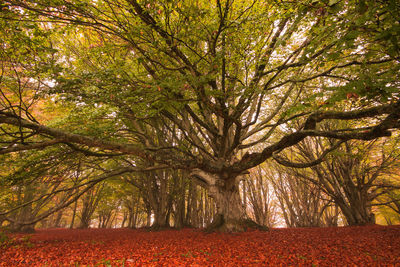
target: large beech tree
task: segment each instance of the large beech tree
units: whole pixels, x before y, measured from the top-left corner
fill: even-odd
[[[36,0],[32,1],[6,0],[1,5],[2,36],[6,41],[1,45],[2,56],[0,124],[3,130],[0,154],[55,146],[69,146],[80,152],[100,156],[125,155],[127,164],[121,163],[123,171],[142,171],[168,168],[185,169],[200,183],[207,187],[217,206],[217,215],[213,226],[220,231],[241,231],[245,229],[246,214],[240,199],[238,184],[248,170],[309,136],[347,140],[351,139],[368,140],[390,135],[392,130],[400,127],[399,78],[399,8],[395,1],[341,0],[266,1],[246,0],[185,1],[179,0],[160,1],[112,0],[84,1]],[[61,120],[36,120],[26,103],[28,97],[20,93],[25,89],[38,92],[34,99],[58,101],[69,111]],[[353,127],[326,131],[319,129],[318,124],[327,120],[358,121]],[[36,44],[22,52],[18,42],[29,43],[34,39]],[[343,101],[353,101],[353,105],[338,105]],[[72,127],[65,116],[81,127]],[[135,164],[138,159],[148,163],[144,165]],[[18,26],[17,33],[7,22]],[[42,32],[47,36],[37,44]],[[326,147],[321,157],[332,148]],[[309,165],[320,162],[318,158]]]

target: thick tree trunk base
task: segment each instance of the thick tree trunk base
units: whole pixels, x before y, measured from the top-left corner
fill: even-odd
[[[141,229],[152,232],[154,231],[155,232],[159,231],[175,229],[175,228],[172,227],[168,225],[167,225],[154,224],[149,227],[146,226],[141,228]]]
[[[377,225],[375,221],[363,221],[365,222],[360,222],[348,223],[348,226],[366,226]]]
[[[376,225],[376,221],[375,216],[372,212],[372,214],[369,214],[369,216],[365,216],[359,215],[358,217],[354,216],[349,218],[346,217],[347,225],[350,226],[363,226],[372,225]]]
[[[257,223],[250,219],[230,220],[225,220],[223,215],[221,214],[217,214],[214,219],[212,223],[204,230],[209,233],[212,232],[223,232],[227,233],[240,232],[244,232],[250,230],[269,231],[268,227],[257,224]]]
[[[173,226],[172,228],[177,230],[186,229],[184,228],[195,229],[199,227],[196,227],[190,224],[184,224],[180,226]]]
[[[35,231],[35,230],[34,226],[30,225],[20,225],[16,226],[11,226],[9,230],[10,232],[17,233],[34,233]]]

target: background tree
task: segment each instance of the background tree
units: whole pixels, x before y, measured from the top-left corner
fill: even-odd
[[[338,208],[333,202],[329,195],[325,194],[323,190],[318,186],[306,179],[302,179],[303,176],[299,175],[291,169],[280,166],[277,164],[269,163],[264,168],[264,174],[266,178],[271,184],[276,198],[277,198],[283,219],[288,227],[311,227],[334,226],[338,226],[339,212]],[[307,176],[307,173],[302,174]]]
[[[122,204],[124,209],[123,214],[123,219],[121,223],[121,227],[137,228],[145,225],[147,216],[146,207],[144,203],[142,198],[141,193],[136,187],[132,186],[131,187],[128,183],[124,183],[119,186],[119,189],[122,191],[120,196],[122,200]]]
[[[103,195],[102,192],[104,185],[104,183],[101,184],[92,188],[82,196],[82,204],[80,212],[77,217],[81,220],[80,221],[78,228],[84,229],[85,228],[89,228],[90,226],[93,215],[99,203],[99,202]]]
[[[273,186],[271,181],[266,177],[270,174],[265,173],[264,168],[260,165],[250,171],[249,177],[244,181],[243,190],[243,195],[242,199],[244,199],[243,204],[247,210],[251,218],[257,223],[264,226],[271,227],[278,225],[279,221],[278,205],[277,200],[275,196]]]
[[[378,197],[397,188],[396,184],[394,183],[392,169],[399,161],[397,150],[397,142],[385,142],[388,140],[381,140],[362,143],[351,141],[346,142],[324,161],[316,166],[312,166],[309,170],[300,171],[295,169],[290,170],[294,176],[301,177],[316,186],[328,196],[340,207],[341,211],[349,225],[358,225],[375,223],[375,218],[372,208]],[[315,139],[306,139],[295,146],[299,152],[299,156],[306,162],[316,160],[318,152],[324,145],[321,140]]]

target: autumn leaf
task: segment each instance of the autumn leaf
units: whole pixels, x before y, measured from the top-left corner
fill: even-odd
[[[185,266],[289,266],[330,266],[335,265],[339,262],[344,265],[364,266],[368,265],[381,266],[396,265],[400,258],[400,226],[366,226],[360,227],[299,228],[273,229],[268,232],[251,231],[238,234],[207,234],[197,230],[189,229],[154,232],[148,232],[141,230],[120,229],[54,230],[40,230],[26,238],[20,234],[10,235],[15,240],[28,240],[35,246],[31,247],[15,244],[0,248],[0,266],[62,266],[158,266],[162,265]]]

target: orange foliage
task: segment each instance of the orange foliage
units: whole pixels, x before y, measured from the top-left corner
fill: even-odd
[[[365,227],[319,228],[273,229],[269,232],[254,231],[236,234],[227,234],[217,233],[207,234],[198,230],[185,229],[180,231],[172,230],[157,232],[147,232],[143,230],[113,229],[66,230],[65,229],[41,230],[31,236],[29,241],[21,235],[13,235],[14,244],[0,248],[0,266],[159,266],[299,266],[382,266],[397,265],[400,261],[400,226],[367,226]]]

